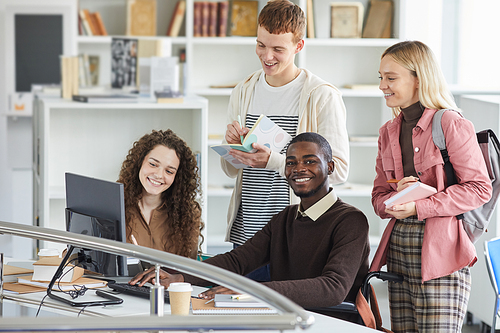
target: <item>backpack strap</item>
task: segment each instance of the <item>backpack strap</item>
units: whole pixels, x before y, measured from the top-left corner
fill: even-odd
[[[444,168],[447,180],[447,187],[458,183],[456,178],[452,164],[451,164],[446,146],[446,142],[441,122],[444,112],[448,110],[455,111],[450,109],[443,109],[435,112],[433,117],[432,128],[432,135],[433,141],[436,146],[440,150],[444,163]],[[463,214],[455,216],[460,220],[464,218]]]

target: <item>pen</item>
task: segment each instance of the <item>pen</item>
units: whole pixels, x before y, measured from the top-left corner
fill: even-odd
[[[251,298],[251,296],[246,294],[241,294],[243,295],[235,295],[231,296],[231,300],[232,299],[242,300]]]
[[[212,299],[206,302],[204,303],[207,304],[213,301],[215,299]]]
[[[131,239],[134,245],[138,245],[138,244],[133,234],[131,234]]]
[[[242,116],[238,115],[238,122],[241,128],[243,128],[241,122],[241,117]],[[244,139],[243,135],[240,135],[241,142],[242,144]]]
[[[397,183],[401,180],[394,179],[390,179],[385,182],[389,183]]]

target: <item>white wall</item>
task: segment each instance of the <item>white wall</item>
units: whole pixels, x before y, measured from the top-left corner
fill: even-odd
[[[458,83],[462,85],[477,87],[494,88],[500,89],[500,20],[499,16],[500,10],[500,1],[496,0],[462,0],[462,7],[460,15],[460,22],[461,36],[459,40]]]

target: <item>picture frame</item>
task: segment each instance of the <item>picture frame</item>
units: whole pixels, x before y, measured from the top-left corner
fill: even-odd
[[[330,36],[333,38],[361,38],[362,34],[362,30],[364,13],[364,5],[360,2],[331,2],[331,31]]]

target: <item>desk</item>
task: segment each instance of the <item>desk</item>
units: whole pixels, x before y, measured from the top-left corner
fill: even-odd
[[[105,317],[118,317],[145,316],[149,315],[149,300],[127,295],[120,294],[120,297],[124,300],[123,304],[103,307],[88,307],[82,312],[80,316]],[[19,295],[5,295],[9,299],[4,299],[2,309],[2,317],[8,319],[17,320],[21,321],[23,317],[34,317],[38,308],[39,304],[45,294],[44,292]],[[294,330],[288,330],[285,332],[300,332],[321,333],[330,331],[333,329],[340,332],[374,332],[374,330],[334,318],[318,314],[314,314],[315,322],[312,327],[305,331],[298,328]],[[82,308],[71,308],[65,304],[46,298],[39,316],[41,321],[46,317],[76,317]],[[90,299],[95,298],[91,289],[82,299]],[[170,306],[165,303],[165,316],[170,316]],[[194,287],[193,295],[205,289],[200,287]],[[221,319],[226,316],[208,316],[196,315],[196,317],[217,317]],[[249,332],[278,332],[276,331],[246,331]],[[227,332],[240,332],[238,331],[224,331]]]

